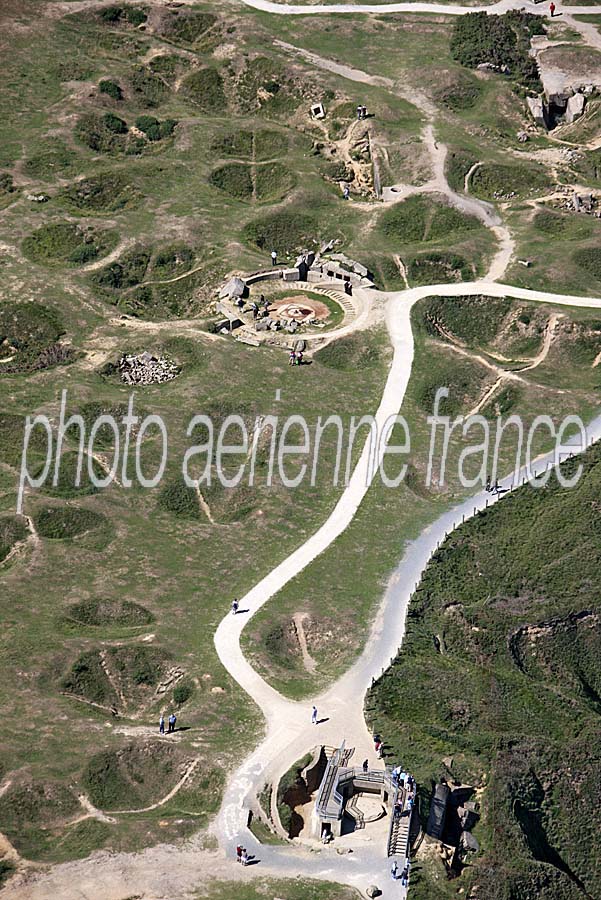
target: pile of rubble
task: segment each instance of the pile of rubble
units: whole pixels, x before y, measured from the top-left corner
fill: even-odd
[[[172,380],[180,374],[181,370],[174,362],[165,357],[156,357],[146,351],[137,356],[124,355],[118,362],[119,371],[122,382],[129,385],[147,385],[163,383]]]
[[[596,197],[591,193],[579,194],[567,187],[562,192],[563,196],[557,199],[553,204],[554,208],[587,214],[601,219],[601,211]]]
[[[506,201],[510,200],[516,197],[516,192],[512,191],[505,193],[498,191],[493,192],[493,197],[495,200]]]

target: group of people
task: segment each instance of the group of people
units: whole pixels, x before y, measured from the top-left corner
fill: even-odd
[[[175,729],[177,718],[175,714],[171,713],[168,719],[168,733],[174,733]],[[161,713],[159,720],[159,730],[160,734],[165,734],[165,720],[163,715]]]
[[[289,365],[302,365],[303,361],[303,352],[300,350],[291,349],[289,356]]]
[[[240,845],[237,845],[236,850],[236,856],[237,862],[241,863],[244,867],[248,864],[249,858],[247,850]]]
[[[394,881],[400,879],[402,888],[406,888],[408,886],[409,874],[411,863],[410,859],[407,857],[403,868],[399,876],[399,869],[396,859],[393,863],[391,869],[391,875]]]

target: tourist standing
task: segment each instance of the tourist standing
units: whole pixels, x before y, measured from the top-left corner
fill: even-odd
[[[241,861],[243,849],[241,845],[237,845],[236,850],[236,860],[239,864]]]
[[[165,722],[164,717],[161,713],[159,720],[159,730],[160,734],[164,734],[165,730]]]
[[[551,2],[550,5],[550,13],[551,17],[554,17],[556,7],[554,2]]]
[[[272,266],[276,266],[277,264],[277,252],[274,250],[272,250],[271,255]]]
[[[312,708],[311,718],[312,724],[316,725],[317,723],[317,709],[314,705]]]
[[[175,730],[176,719],[176,715],[173,713],[171,713],[168,720],[168,733],[173,733]]]
[[[239,601],[235,598],[232,602],[231,609],[232,607],[232,612],[234,615],[238,613],[239,607]]]
[[[365,774],[367,774],[369,770],[369,763],[368,759],[365,759],[362,765],[364,775]]]
[[[391,876],[393,880],[396,880],[398,876],[398,866],[396,860],[394,860],[391,869]]]

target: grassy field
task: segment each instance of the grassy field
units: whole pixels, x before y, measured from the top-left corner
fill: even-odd
[[[265,268],[273,248],[284,263],[327,240],[372,268],[381,287],[404,286],[396,256],[402,256],[411,284],[470,278],[483,273],[496,245],[489,231],[430,194],[384,209],[355,180],[346,204],[339,184],[356,162],[370,177],[372,156],[352,143],[366,138],[354,121],[358,101],[373,114],[366,126],[386,183],[424,183],[431,175],[420,99],[407,88],[418,84],[436,107],[435,133],[453,147],[449,171],[458,190],[473,161],[485,161],[478,191],[487,197],[505,177],[498,147],[515,146],[526,115],[507,78],[469,70],[450,56],[451,21],[440,16],[303,18],[303,25],[232,6],[226,13],[205,2],[188,9],[155,4],[81,8],[27,1],[2,10],[0,42],[5,52],[0,102],[0,550],[2,589],[11,598],[3,613],[0,699],[21,727],[7,730],[0,753],[0,778],[11,787],[0,798],[0,828],[27,859],[46,862],[82,857],[99,848],[134,850],[163,840],[181,840],[205,825],[218,806],[226,770],[256,742],[260,720],[217,661],[211,636],[233,597],[242,595],[321,524],[341,492],[331,479],[336,441],[324,435],[318,481],[311,488],[267,487],[263,455],[255,489],[224,490],[213,482],[198,493],[183,485],[180,472],[191,416],[207,412],[219,424],[233,411],[252,423],[257,415],[341,416],[344,423],[376,409],[391,359],[382,326],[329,345],[307,366],[291,369],[281,349],[251,348],[214,334],[216,289],[230,273]],[[490,368],[473,359],[458,361],[454,349],[417,319],[417,369],[405,406],[415,433],[415,460],[405,487],[394,493],[373,489],[348,532],[255,619],[245,639],[260,670],[286,692],[304,696],[316,683],[304,670],[290,625],[292,612],[308,612],[307,639],[322,683],[341,673],[359,651],[377,599],[408,538],[459,495],[455,484],[432,492],[423,485],[424,415],[441,377],[455,389],[455,410],[468,411],[491,383]],[[181,370],[172,382],[135,391],[135,412],[161,414],[169,433],[168,473],[155,491],[73,484],[77,431],[69,431],[57,485],[27,494],[23,517],[14,516],[25,415],[43,411],[56,424],[61,390],[89,429],[98,412],[125,412],[131,392],[115,374],[119,356],[146,350],[170,358]],[[498,404],[532,416],[541,397],[557,411],[591,411],[597,400],[597,326],[590,315],[574,321],[548,359],[518,392],[499,393]],[[533,327],[504,332],[487,303],[444,320],[454,336],[493,361],[500,347],[517,358],[535,352],[539,320],[529,310]],[[596,220],[571,220],[564,233],[574,290],[594,291],[598,272]],[[360,84],[311,65],[272,42],[279,39],[347,63],[343,49],[351,36],[363,69],[392,83]],[[511,208],[525,252],[548,255],[550,227]],[[111,467],[111,433],[99,431],[90,465],[98,475]],[[82,817],[79,791],[116,816],[115,825]],[[141,443],[142,469],[151,471],[161,457],[158,435],[150,431]],[[336,625],[340,603],[356,611],[356,630],[342,644]],[[158,716],[175,709],[181,727],[173,737],[158,736]],[[198,769],[169,803],[149,811],[195,761]],[[38,432],[30,443],[31,473],[43,468],[45,442]],[[537,164],[516,160],[509,175],[527,186]],[[518,275],[540,285],[555,277],[538,263]],[[319,99],[328,110],[322,125],[311,119],[308,106]],[[485,342],[468,330],[476,320],[491,333]],[[590,179],[597,179],[595,156],[581,162]],[[332,326],[341,321],[340,308],[326,300]]]

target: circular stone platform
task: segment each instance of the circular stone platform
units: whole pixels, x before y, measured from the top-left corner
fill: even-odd
[[[301,324],[309,322],[313,320],[326,321],[330,316],[330,311],[325,303],[302,294],[296,294],[275,301],[269,305],[269,315],[274,319],[281,319],[294,320]]]

